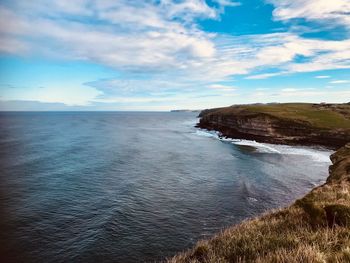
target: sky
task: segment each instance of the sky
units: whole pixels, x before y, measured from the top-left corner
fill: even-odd
[[[40,0],[0,0],[0,110],[88,110],[165,111],[173,109],[200,109],[250,103],[289,102],[323,102],[338,103],[350,101],[350,0],[148,0],[62,0],[58,1]]]

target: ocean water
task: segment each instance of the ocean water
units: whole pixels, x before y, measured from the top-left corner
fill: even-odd
[[[223,228],[270,209],[287,205],[327,179],[330,150],[264,144],[248,141],[219,139],[216,133],[195,129],[196,113],[108,112],[82,112],[16,113],[0,113],[0,232],[1,237],[0,252],[3,262],[152,262],[163,259],[192,246],[197,240],[208,237]]]

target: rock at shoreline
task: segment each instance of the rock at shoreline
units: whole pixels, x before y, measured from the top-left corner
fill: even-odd
[[[317,145],[337,149],[350,141],[350,104],[318,104],[296,103],[289,103],[287,104],[275,104],[241,105],[215,109],[205,110],[199,114],[200,120],[197,126],[201,128],[218,131],[224,136],[237,139],[243,139],[254,140],[262,142],[281,144],[302,145]]]

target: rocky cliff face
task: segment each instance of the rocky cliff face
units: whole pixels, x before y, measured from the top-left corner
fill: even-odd
[[[345,129],[323,129],[318,127],[314,127],[305,121],[299,120],[284,119],[263,113],[255,113],[242,111],[235,114],[223,114],[219,111],[207,111],[202,112],[200,115],[200,121],[197,127],[218,131],[224,136],[239,139],[247,139],[265,142],[283,144],[319,145],[325,146],[336,149],[350,141],[350,131]]]
[[[330,158],[333,164],[329,167],[329,176],[327,179],[327,183],[340,182],[350,182],[350,143],[346,144],[346,145],[330,156]]]

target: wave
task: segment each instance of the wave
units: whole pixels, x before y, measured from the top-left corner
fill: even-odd
[[[215,131],[209,131],[201,129],[197,129],[196,132],[197,135],[205,137],[212,137],[216,139],[220,139],[220,133]]]
[[[254,148],[256,152],[262,153],[266,153],[286,155],[295,155],[306,156],[311,158],[317,162],[330,163],[329,156],[334,152],[330,150],[323,148],[316,148],[301,146],[295,146],[265,143],[261,143],[251,140],[237,139],[233,139],[222,137],[220,133],[215,131],[210,131],[202,129],[197,129],[196,132],[197,135],[201,136],[214,138],[223,141],[230,142],[236,145],[250,146]]]
[[[259,201],[255,198],[251,197],[247,197],[247,200],[251,202],[256,202]]]
[[[265,143],[261,143],[254,141],[250,140],[246,140],[242,139],[243,140],[235,139],[231,139],[232,143],[238,145],[250,146],[256,148],[256,149],[258,152],[269,153],[275,153],[282,154],[280,151],[275,148],[275,145],[273,145]]]
[[[186,126],[188,126],[193,127],[200,122],[199,121],[200,118],[194,118],[196,119],[187,120],[182,123]]]

